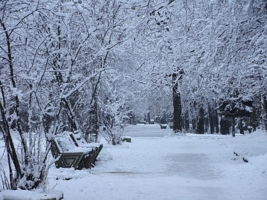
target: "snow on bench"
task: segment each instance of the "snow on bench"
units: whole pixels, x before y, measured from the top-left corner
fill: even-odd
[[[62,167],[62,168],[66,168],[75,167],[73,168],[78,169],[89,168],[94,167],[96,160],[97,157],[101,150],[103,146],[102,144],[95,145],[89,145],[85,147],[80,147],[75,144],[72,137],[71,137],[69,133],[65,133],[58,135],[52,140],[51,141],[51,151],[53,156],[56,160],[55,164],[57,168]]]

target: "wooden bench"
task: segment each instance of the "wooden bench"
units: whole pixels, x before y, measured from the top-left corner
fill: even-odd
[[[102,144],[97,146],[95,145],[87,146],[86,148],[82,147],[78,147],[73,141],[73,140],[69,134],[62,134],[58,136],[57,136],[52,140],[51,141],[51,151],[53,156],[56,160],[55,164],[57,168],[61,167],[64,168],[68,168],[73,167],[76,169],[89,168],[94,167],[96,160],[96,159],[100,152],[103,147],[103,145]]]
[[[92,164],[95,165],[95,163],[97,160],[97,158],[103,147],[103,144],[95,143],[88,143],[81,137],[77,136],[77,132],[76,134],[71,133],[69,134],[72,140],[76,146],[76,147],[87,148],[91,148],[94,152],[93,160]]]
[[[125,137],[122,137],[122,142],[126,142],[131,143],[131,137],[127,136],[123,136]]]
[[[167,124],[160,124],[161,129],[166,129],[167,128]]]

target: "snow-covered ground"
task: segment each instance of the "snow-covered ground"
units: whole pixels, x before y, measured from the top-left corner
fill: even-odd
[[[165,129],[160,129],[159,125],[146,125],[126,126],[124,135],[132,137],[132,143],[124,143],[123,145],[115,146],[104,144],[103,150],[99,156],[99,161],[94,169],[87,170],[57,169],[53,165],[49,173],[49,183],[48,187],[53,190],[58,190],[64,192],[64,199],[69,200],[77,199],[82,200],[96,199],[107,200],[111,199],[116,200],[172,200],[176,199],[187,200],[267,200],[267,136],[265,132],[259,130],[251,134],[242,135],[238,135],[234,138],[230,136],[214,135],[203,135],[187,134],[183,136],[174,136],[168,135],[172,132],[169,128]]]

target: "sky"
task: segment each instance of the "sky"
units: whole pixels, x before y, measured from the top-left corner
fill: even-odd
[[[105,145],[99,156],[97,164],[94,168],[80,170],[56,168],[53,164],[49,172],[48,179],[48,186],[49,194],[58,194],[63,193],[64,199],[69,200],[77,199],[82,200],[97,199],[106,200],[110,199],[117,200],[169,200],[173,199],[194,200],[234,200],[232,199],[249,200],[253,199],[262,200],[267,200],[267,135],[265,131],[259,130],[250,134],[238,135],[234,138],[229,135],[226,136],[206,134],[202,135],[191,134],[177,135],[171,135],[171,129],[160,129],[158,124],[150,125],[130,125],[125,128],[125,136],[131,136],[132,143],[125,143],[115,146],[107,144],[102,138],[101,142]],[[17,195],[18,199],[27,199],[36,200],[40,194],[25,194],[25,191],[16,191],[17,193],[10,191],[0,192],[0,200],[1,200],[1,193],[5,198],[11,195]]]

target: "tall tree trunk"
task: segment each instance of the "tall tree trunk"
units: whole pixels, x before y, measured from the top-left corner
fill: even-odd
[[[255,107],[254,105],[252,112],[251,117],[250,115],[249,126],[253,127],[252,128],[251,131],[254,130],[252,131],[256,131],[256,129],[261,123],[261,108],[259,107]]]
[[[235,117],[232,117],[232,136],[235,137]]]
[[[199,117],[197,125],[197,133],[200,134],[204,134],[204,123],[205,125],[204,116],[204,109],[202,108],[200,108],[199,113]]]
[[[96,82],[94,77],[92,80],[93,89],[92,98],[90,103],[89,118],[89,130],[87,130],[85,134],[85,138],[87,142],[97,142],[97,140],[99,132],[99,128],[98,111],[98,89],[101,77],[101,73],[100,73],[98,78]],[[93,140],[93,141],[90,140],[94,139]],[[92,137],[93,135],[93,139]]]
[[[147,123],[150,124],[151,124],[151,123],[150,110],[147,115]]]
[[[209,123],[209,118],[208,117],[204,117],[204,133],[208,133],[209,131],[210,126]]]
[[[173,129],[174,133],[182,132],[182,113],[181,98],[179,90],[179,81],[180,79],[181,81],[183,72],[181,71],[180,70],[179,74],[175,73],[172,74],[173,90],[173,110],[174,108],[173,117]]]
[[[215,128],[217,135],[219,132],[219,122],[217,110],[216,109],[214,114],[213,118],[214,116],[214,122]]]
[[[98,129],[98,115],[97,106],[97,102],[98,101],[94,100],[91,105],[89,113],[89,131],[87,135],[86,136],[86,141],[89,142],[95,142],[97,141]]]
[[[266,97],[263,97],[262,95],[261,100],[262,112],[261,117],[262,115],[262,123],[264,127],[264,128],[267,132],[267,101]]]
[[[214,114],[215,116],[214,110],[213,112],[209,106],[209,119],[210,133],[213,134],[214,132]]]
[[[220,121],[221,133],[222,135],[226,135],[230,133],[229,132],[230,124],[229,126],[230,123],[227,118],[223,117],[222,117]]]
[[[189,126],[189,121],[188,117],[189,119],[188,112],[189,111],[187,111],[184,117],[184,119],[185,123],[184,121],[184,127],[186,131],[189,131],[190,126],[189,128],[190,124]]]

